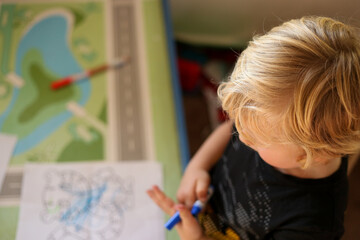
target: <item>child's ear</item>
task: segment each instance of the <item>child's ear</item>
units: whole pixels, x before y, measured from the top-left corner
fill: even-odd
[[[297,157],[296,161],[298,162],[305,161],[307,157],[307,155],[305,151],[306,150],[302,150],[302,153]]]
[[[349,156],[348,161],[348,171],[347,173],[349,176],[355,166],[359,160],[360,156],[360,149],[358,152]]]
[[[304,152],[304,153],[298,156],[296,160],[296,161],[300,166],[302,169],[306,169],[310,164],[310,162],[305,151]]]

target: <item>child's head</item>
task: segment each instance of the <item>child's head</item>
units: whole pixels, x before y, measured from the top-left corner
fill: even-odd
[[[221,85],[218,92],[224,109],[235,122],[239,134],[250,143],[265,145],[272,143],[282,144],[293,143],[305,150],[308,161],[317,156],[325,156],[331,158],[354,153],[359,149],[360,143],[360,41],[354,28],[329,18],[319,17],[305,17],[297,20],[292,20],[274,28],[265,35],[254,38],[240,56],[229,81]]]

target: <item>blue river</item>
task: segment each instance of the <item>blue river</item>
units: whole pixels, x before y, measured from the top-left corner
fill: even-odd
[[[30,50],[35,48],[42,54],[46,68],[59,76],[65,76],[83,71],[83,70],[74,57],[68,45],[69,33],[68,28],[69,26],[66,17],[60,14],[54,14],[36,23],[23,37],[19,44],[16,55],[16,63],[15,71],[18,76],[22,76],[21,64],[26,53]],[[30,134],[23,138],[18,140],[14,153],[16,155],[23,153],[31,149],[40,143],[69,119],[74,115],[70,111],[65,111],[55,116],[53,116],[33,130]],[[78,104],[83,106],[88,100],[90,96],[91,88],[89,81],[82,81],[82,83],[77,85],[80,89],[81,97],[77,102]],[[3,124],[17,100],[19,95],[19,89],[15,88],[12,97],[10,104],[0,117],[0,131],[4,125]]]

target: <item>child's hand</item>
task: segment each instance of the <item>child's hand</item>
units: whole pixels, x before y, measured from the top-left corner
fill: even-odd
[[[205,170],[188,167],[185,172],[180,184],[177,194],[177,199],[179,203],[184,203],[187,208],[191,208],[194,202],[198,199],[201,201],[205,202],[207,197],[208,188],[210,184],[210,177],[209,173]]]
[[[154,188],[148,190],[147,193],[152,200],[166,213],[171,216],[178,210],[182,221],[175,225],[176,230],[177,230],[179,235],[182,240],[206,240],[206,238],[201,227],[197,221],[192,215],[189,209],[182,204],[175,204],[173,200],[166,196],[157,186],[152,187]]]
[[[196,199],[199,199],[201,201],[205,201],[207,197],[208,188],[210,184],[210,176],[208,172],[217,162],[221,157],[232,135],[233,121],[226,121],[217,128],[207,139],[202,145],[190,161],[186,169],[180,185],[179,189],[177,193],[177,198],[179,202],[185,204],[189,208],[192,206]]]

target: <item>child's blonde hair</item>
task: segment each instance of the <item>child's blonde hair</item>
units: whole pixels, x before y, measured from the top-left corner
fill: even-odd
[[[221,84],[218,91],[224,109],[234,121],[239,134],[248,141],[262,144],[277,143],[293,143],[302,147],[307,155],[306,159],[310,160],[315,156],[337,157],[354,153],[359,149],[360,138],[360,43],[356,29],[333,19],[322,17],[304,17],[296,20],[292,20],[274,28],[265,35],[254,38],[240,56],[229,81]]]

